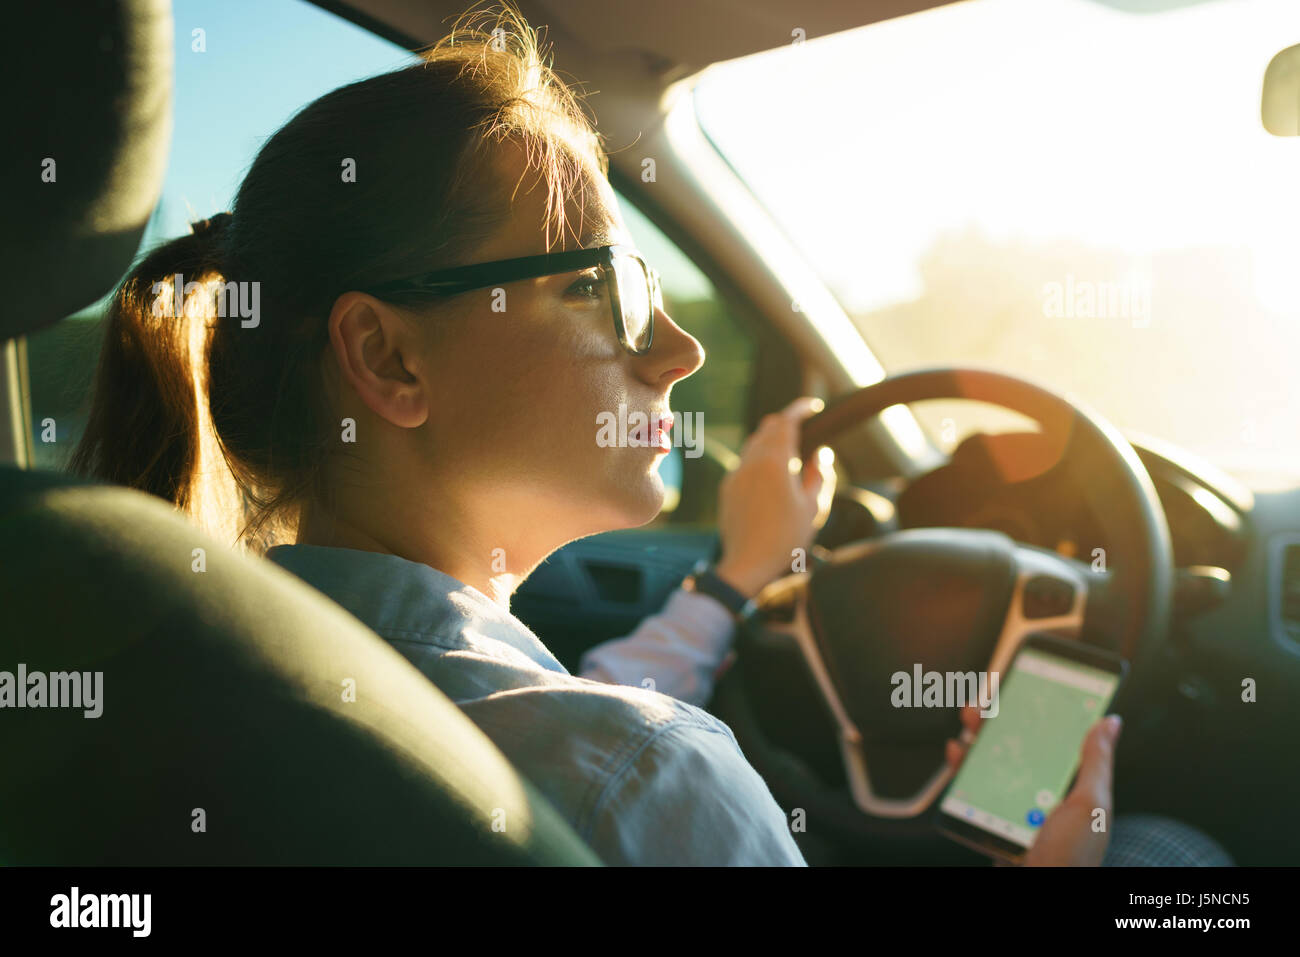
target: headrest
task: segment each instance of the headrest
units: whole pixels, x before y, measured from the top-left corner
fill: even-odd
[[[110,291],[130,266],[162,186],[170,140],[173,42],[170,0],[60,0],[28,6],[22,22],[3,32],[9,103],[6,109],[6,148],[2,152],[5,210],[0,271],[0,341],[35,330],[86,307]]]

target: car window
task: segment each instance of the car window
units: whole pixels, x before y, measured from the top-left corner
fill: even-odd
[[[1273,54],[1300,35],[1300,4],[1293,0],[1208,0],[1198,3],[1104,3],[1075,0],[983,0],[949,6],[800,43],[710,68],[695,90],[701,126],[828,283],[888,372],[941,364],[975,364],[1019,374],[1081,399],[1122,428],[1163,438],[1242,475],[1300,475],[1294,410],[1300,407],[1300,299],[1292,279],[1300,252],[1300,140],[1269,136],[1260,120],[1262,78]],[[950,448],[970,431],[1013,424],[990,420],[987,405],[935,403],[914,409],[939,444]]]
[[[705,362],[699,372],[673,385],[670,406],[675,418],[672,450],[660,465],[668,493],[657,524],[714,526],[715,522],[717,485],[742,445],[745,434],[745,416],[755,352],[754,343],[723,296],[696,264],[626,197],[619,194],[619,205],[633,239],[645,258],[661,275],[665,310],[677,325],[699,340],[705,352]]]
[[[412,60],[411,53],[303,0],[278,0],[266,3],[212,3],[208,0],[174,0],[173,9],[175,40],[174,126],[167,173],[160,199],[143,237],[141,251],[189,232],[189,224],[229,208],[238,184],[261,144],[302,106],[329,91],[357,79],[395,69]],[[32,463],[37,468],[64,468],[84,429],[89,391],[99,350],[107,299],[26,338],[27,380],[30,395]]]

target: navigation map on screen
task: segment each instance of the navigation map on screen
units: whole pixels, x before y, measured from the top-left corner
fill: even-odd
[[[1025,649],[1017,656],[1012,669],[1001,684],[998,716],[984,720],[973,746],[942,803],[940,810],[999,836],[1030,848],[1047,814],[1062,799],[1077,767],[1082,743],[1089,728],[1105,713],[1120,678],[1114,673],[1038,650]]]

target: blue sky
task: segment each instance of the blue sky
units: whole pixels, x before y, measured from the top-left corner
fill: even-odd
[[[229,208],[237,186],[261,144],[298,110],[327,91],[364,77],[389,71],[412,60],[404,50],[302,0],[175,0],[176,72],[173,139],[157,232],[148,236],[148,242],[185,233],[190,222]],[[205,30],[206,52],[193,52],[193,30]]]

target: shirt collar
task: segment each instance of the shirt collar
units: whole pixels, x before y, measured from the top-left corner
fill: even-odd
[[[322,592],[381,635],[421,639],[451,650],[470,649],[491,654],[482,642],[475,643],[464,633],[468,631],[505,643],[547,671],[568,672],[526,625],[477,589],[427,565],[386,553],[313,545],[278,545],[267,550],[266,557]]]

